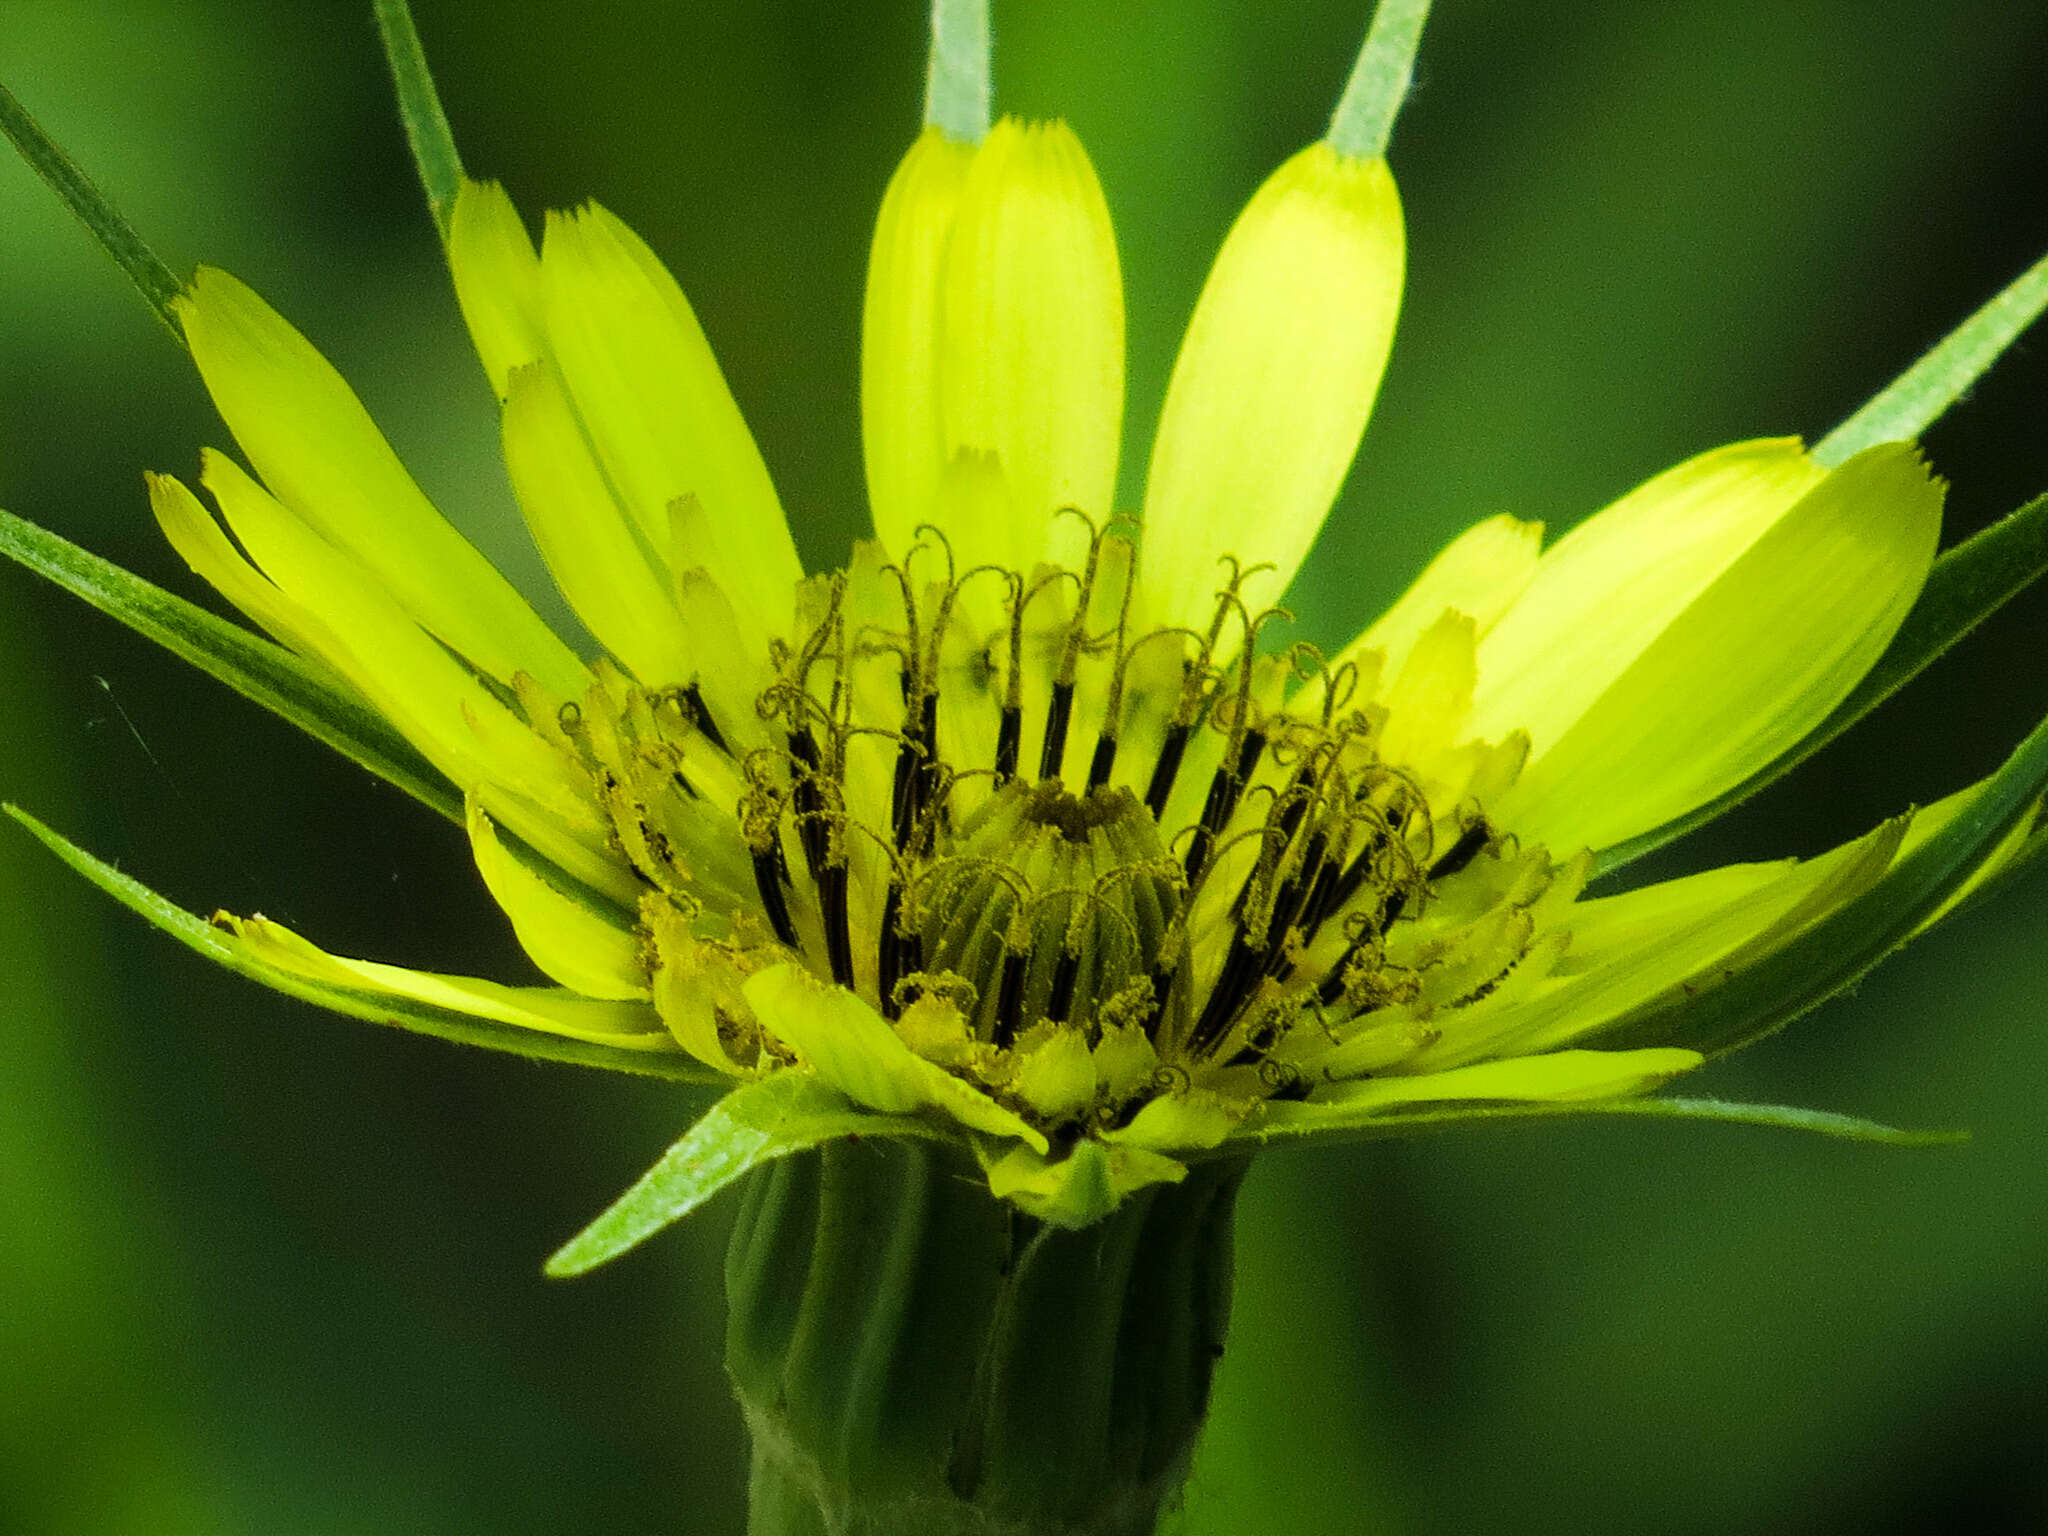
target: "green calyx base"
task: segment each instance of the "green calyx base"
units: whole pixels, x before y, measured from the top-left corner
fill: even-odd
[[[727,1365],[753,1438],[751,1536],[1149,1536],[1186,1475],[1229,1320],[1232,1214],[1242,1164],[1196,1166],[1182,1183],[1140,1190],[1104,1221],[1077,1231],[1047,1226],[992,1198],[980,1173],[958,1153],[917,1142],[848,1140],[778,1162],[751,1175],[729,1249]]]

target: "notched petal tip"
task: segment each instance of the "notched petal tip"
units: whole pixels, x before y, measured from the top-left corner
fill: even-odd
[[[462,179],[450,214],[447,253],[458,302],[484,368],[501,400],[510,392],[513,371],[540,358],[543,352],[539,256],[512,199],[500,183]]]
[[[931,470],[935,478],[961,449],[998,454],[1013,496],[1009,526],[981,533],[990,559],[1026,571],[1041,557],[1073,564],[1086,542],[1078,524],[1055,516],[1061,507],[1076,506],[1099,522],[1113,511],[1124,392],[1124,310],[1120,267],[1108,207],[1091,162],[1071,129],[1061,122],[1030,123],[1005,117],[978,148],[961,187],[938,281],[934,353],[940,458]]]
[[[949,139],[935,127],[920,133],[896,170],[884,196],[872,241],[863,310],[861,414],[866,475],[875,531],[889,550],[900,556],[914,544],[916,527],[931,520],[945,456],[939,419],[937,364],[940,286],[947,241],[975,153],[974,146]]]

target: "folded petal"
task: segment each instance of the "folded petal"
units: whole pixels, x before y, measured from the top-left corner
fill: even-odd
[[[568,1061],[684,1081],[705,1081],[711,1074],[682,1055],[647,1004],[593,1000],[552,988],[506,987],[474,978],[413,971],[328,955],[275,923],[220,914],[209,924],[74,845],[20,809],[9,806],[7,812],[82,876],[196,953],[272,989],[334,1011],[462,1043],[475,1044],[536,1058]]]
[[[1538,752],[1548,749],[1675,619],[1825,476],[1794,438],[1738,443],[1704,453],[1653,478],[1572,531],[1545,553],[1529,586],[1487,635],[1471,723],[1474,734],[1493,737],[1515,728],[1527,729]]]
[[[145,476],[152,509],[161,530],[186,563],[238,609],[302,656],[317,661],[338,643],[305,608],[288,597],[238,551],[212,515],[183,483],[171,476],[150,473]]]
[[[1538,568],[1543,525],[1500,514],[1473,525],[1444,548],[1402,596],[1339,655],[1333,669],[1369,650],[1383,655],[1382,676],[1397,677],[1414,644],[1448,611],[1471,618],[1476,637],[1483,638],[1524,592]]]
[[[275,496],[327,540],[369,569],[412,617],[478,668],[505,682],[523,670],[565,697],[577,697],[589,683],[583,667],[497,570],[436,511],[393,452],[350,387],[313,346],[243,283],[219,270],[202,266],[177,305],[189,347],[216,405],[247,457]]]
[[[477,865],[494,900],[508,915],[524,950],[554,980],[585,996],[615,1000],[648,998],[649,986],[639,938],[632,928],[602,914],[590,903],[557,886],[504,844],[491,820],[474,800],[469,805],[468,828]]]
[[[501,184],[463,180],[452,211],[448,240],[448,257],[458,302],[482,363],[501,400],[507,395],[512,372],[541,358],[544,348],[539,258],[517,210]]]
[[[549,215],[541,260],[546,338],[601,464],[650,549],[668,549],[671,502],[694,495],[708,515],[695,525],[702,541],[685,563],[707,567],[737,602],[758,612],[779,632],[786,625],[801,568],[769,473],[686,297],[652,251],[615,216],[593,204],[571,213]]]
[[[913,545],[917,525],[937,520],[937,490],[947,462],[940,422],[939,352],[941,280],[948,241],[975,150],[930,127],[918,138],[896,172],[885,194],[872,245],[863,314],[861,414],[867,483],[875,531],[885,548],[899,558]]]
[[[1316,536],[1357,450],[1391,347],[1403,280],[1405,240],[1398,194],[1384,160],[1351,161],[1320,142],[1289,159],[1256,193],[1225,240],[1194,313],[1173,373],[1153,451],[1146,494],[1143,573],[1153,612],[1167,624],[1206,626],[1226,555],[1277,567],[1263,593],[1278,599]]]
[[[533,732],[407,614],[360,565],[320,537],[224,456],[208,453],[203,481],[262,574],[316,622],[302,629],[322,660],[354,684],[385,718],[466,794],[493,785],[511,791],[508,801],[544,817],[585,851],[586,860],[623,869],[609,852],[610,828],[598,814],[584,770]],[[542,845],[548,840],[524,819],[512,823],[521,836]],[[496,803],[493,812],[513,821]]]
[[[1478,1063],[1443,1071],[1342,1083],[1317,1092],[1313,1102],[1341,1105],[1354,1110],[1393,1111],[1426,1104],[1475,1101],[1498,1102],[1572,1102],[1642,1094],[1701,1064],[1704,1058],[1696,1051],[1674,1048],[1649,1048],[1627,1051],[1568,1050]]]
[[[1731,866],[1609,897],[1578,903],[1570,910],[1571,945],[1550,976],[1532,989],[1489,997],[1445,1021],[1440,1039],[1404,1062],[1404,1069],[1458,1066],[1490,1054],[1549,1051],[1624,1027],[1629,1019],[1667,1000],[1692,994],[1783,946],[1828,913],[1869,887],[1892,865],[1905,830],[1904,823],[1894,822],[1811,861]]]
[[[681,621],[671,594],[666,563],[645,541],[633,519],[619,505],[597,463],[556,369],[545,359],[515,369],[507,385],[502,427],[507,469],[534,539],[564,595],[595,637],[647,687],[686,682],[692,674]]]
[[[1026,570],[1040,557],[1075,566],[1088,543],[1081,523],[1053,517],[1062,507],[1077,507],[1100,526],[1113,512],[1124,390],[1124,315],[1120,271],[1108,209],[1093,168],[1077,137],[1062,123],[1027,124],[1006,117],[981,142],[960,188],[940,281],[937,395],[941,459],[918,470],[936,476],[961,453],[991,454],[1001,465],[1012,509],[1003,526],[948,526],[966,565],[989,560]]]
[[[857,1102],[885,1114],[908,1114],[934,1108],[968,1129],[1020,1139],[1042,1154],[1048,1148],[1045,1137],[985,1094],[915,1054],[882,1017],[852,992],[818,981],[797,964],[784,964],[765,969],[746,981],[745,996],[765,1028],[800,1053],[823,1080]]]
[[[1533,741],[1530,762],[1496,814],[1522,837],[1563,848],[1614,844],[1700,805],[1788,751],[1834,708],[1882,653],[1924,584],[1938,537],[1942,492],[1910,445],[1890,443],[1867,451],[1825,476],[1742,547],[1717,570],[1652,635],[1640,637],[1641,587],[1661,585],[1662,572],[1608,570],[1612,584],[1581,587],[1580,627],[1608,640],[1606,651],[1589,654],[1585,635],[1573,635],[1538,674],[1522,668],[1519,683],[1506,688],[1486,673],[1522,606],[1501,621],[1482,648],[1474,731],[1521,712]],[[1589,692],[1586,673],[1605,674],[1605,686]],[[1544,586],[1547,564],[1524,601]],[[1560,707],[1584,700],[1575,716]]]
[[[1029,1147],[1013,1146],[997,1158],[982,1154],[992,1196],[1011,1202],[1030,1215],[1051,1226],[1072,1229],[1084,1228],[1106,1217],[1131,1193],[1154,1184],[1177,1183],[1187,1176],[1187,1165],[1144,1147],[1085,1139],[1057,1159]]]
[[[476,978],[423,971],[330,954],[286,927],[261,917],[239,918],[222,913],[214,921],[235,936],[252,960],[323,984],[420,1003],[430,1007],[571,1038],[637,1050],[672,1052],[678,1048],[649,1004],[592,999],[552,988],[512,987]]]

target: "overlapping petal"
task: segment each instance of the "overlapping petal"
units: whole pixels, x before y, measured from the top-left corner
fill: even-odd
[[[868,492],[875,530],[884,547],[900,555],[914,544],[916,527],[939,517],[937,499],[946,461],[941,421],[939,355],[942,281],[949,238],[975,152],[973,146],[953,141],[934,128],[922,134],[900,164],[885,193],[872,243],[863,313],[861,420]]]
[[[1321,142],[1288,160],[1255,194],[1226,238],[1195,310],[1173,372],[1151,458],[1145,504],[1144,580],[1154,614],[1165,624],[1205,625],[1224,575],[1223,557],[1274,565],[1269,594],[1277,599],[1308,551],[1355,457],[1391,347],[1405,267],[1405,236],[1398,195],[1384,160],[1349,160]]]
[[[247,286],[218,269],[202,267],[177,305],[193,357],[229,429],[272,493],[325,539],[360,562],[411,616],[475,666],[505,682],[523,670],[566,698],[576,696],[588,684],[581,665],[497,570],[434,509],[371,420],[355,393],[319,352]]]
[[[652,688],[689,680],[691,660],[671,588],[666,561],[650,547],[636,523],[620,511],[552,361],[541,359],[517,367],[508,378],[502,423],[505,464],[533,537],[565,597],[599,641],[641,681]]]
[[[542,970],[562,985],[589,997],[611,1000],[644,999],[649,996],[646,968],[632,923],[599,911],[590,901],[562,888],[505,844],[480,804],[470,803],[468,827],[474,858],[492,897],[508,915],[522,946]]]
[[[1072,563],[1086,544],[1085,528],[1053,514],[1072,505],[1100,524],[1112,514],[1123,406],[1124,322],[1121,275],[1107,206],[1089,157],[1067,125],[1003,119],[971,153],[931,131],[914,146],[893,181],[876,234],[864,317],[863,376],[864,437],[877,533],[893,554],[905,551],[917,522],[941,525],[965,566],[990,561],[1028,572],[1041,557]],[[947,497],[941,491],[952,466],[962,458],[986,460],[999,470],[1004,500]]]
[[[705,566],[738,603],[761,615],[774,631],[785,628],[801,567],[766,467],[687,298],[653,252],[613,214],[593,204],[549,217],[541,257],[541,291],[546,341],[610,485],[651,550],[667,550],[671,532],[670,506],[692,496],[707,514],[692,525],[696,543],[682,563]]]
[[[1543,525],[1501,514],[1473,525],[1444,548],[1394,604],[1341,652],[1332,667],[1361,660],[1366,652],[1379,652],[1383,676],[1397,677],[1418,639],[1448,611],[1471,619],[1475,638],[1483,638],[1520,597],[1538,570]]]
[[[1521,836],[1557,847],[1607,846],[1684,813],[1774,759],[1817,725],[1879,657],[1925,581],[1938,534],[1942,492],[1910,445],[1882,445],[1827,473],[1789,441],[1738,445],[1702,456],[1657,478],[1569,536],[1547,554],[1527,590],[1484,639],[1468,732],[1482,738],[1523,727],[1533,741],[1528,764],[1496,814]]]
[[[451,214],[447,251],[454,288],[475,347],[496,392],[502,400],[508,393],[513,372],[542,358],[545,348],[540,259],[513,202],[500,184],[463,181]]]

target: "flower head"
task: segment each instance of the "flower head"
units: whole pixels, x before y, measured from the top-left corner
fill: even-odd
[[[602,207],[549,215],[538,248],[502,187],[463,179],[443,210],[454,288],[502,414],[505,464],[535,541],[600,653],[579,656],[430,505],[338,373],[250,288],[205,268],[174,299],[174,317],[246,463],[209,450],[199,486],[151,476],[155,515],[188,564],[296,658],[289,670],[371,765],[460,810],[481,875],[550,986],[508,986],[334,956],[268,919],[220,916],[204,931],[76,852],[66,855],[217,958],[327,1005],[510,1042],[555,1036],[585,1059],[742,1085],[652,1178],[708,1194],[705,1152],[743,1145],[730,1168],[848,1132],[947,1139],[972,1149],[996,1194],[1064,1226],[1095,1220],[1131,1190],[1293,1135],[1376,1133],[1455,1114],[1624,1103],[1688,1070],[1747,1030],[1700,1028],[1688,1004],[1809,938],[1971,809],[1963,799],[1807,862],[1744,865],[1589,898],[1604,853],[1655,837],[1769,773],[1840,711],[1914,609],[1936,552],[1942,490],[1908,442],[1750,441],[1703,453],[1638,488],[1545,550],[1540,526],[1496,516],[1457,537],[1397,603],[1333,655],[1289,639],[1280,603],[1356,454],[1394,335],[1406,249],[1384,132],[1399,95],[1370,46],[1331,135],[1283,164],[1224,239],[1175,365],[1138,510],[1115,505],[1124,388],[1122,284],[1107,205],[1084,150],[1067,127],[936,111],[885,194],[868,271],[861,398],[873,535],[837,570],[804,574],[774,485],[687,300],[651,249]],[[1942,896],[2026,832],[2002,801],[2001,823],[1956,857]],[[598,1247],[611,1252],[654,1220],[630,1199]]]

